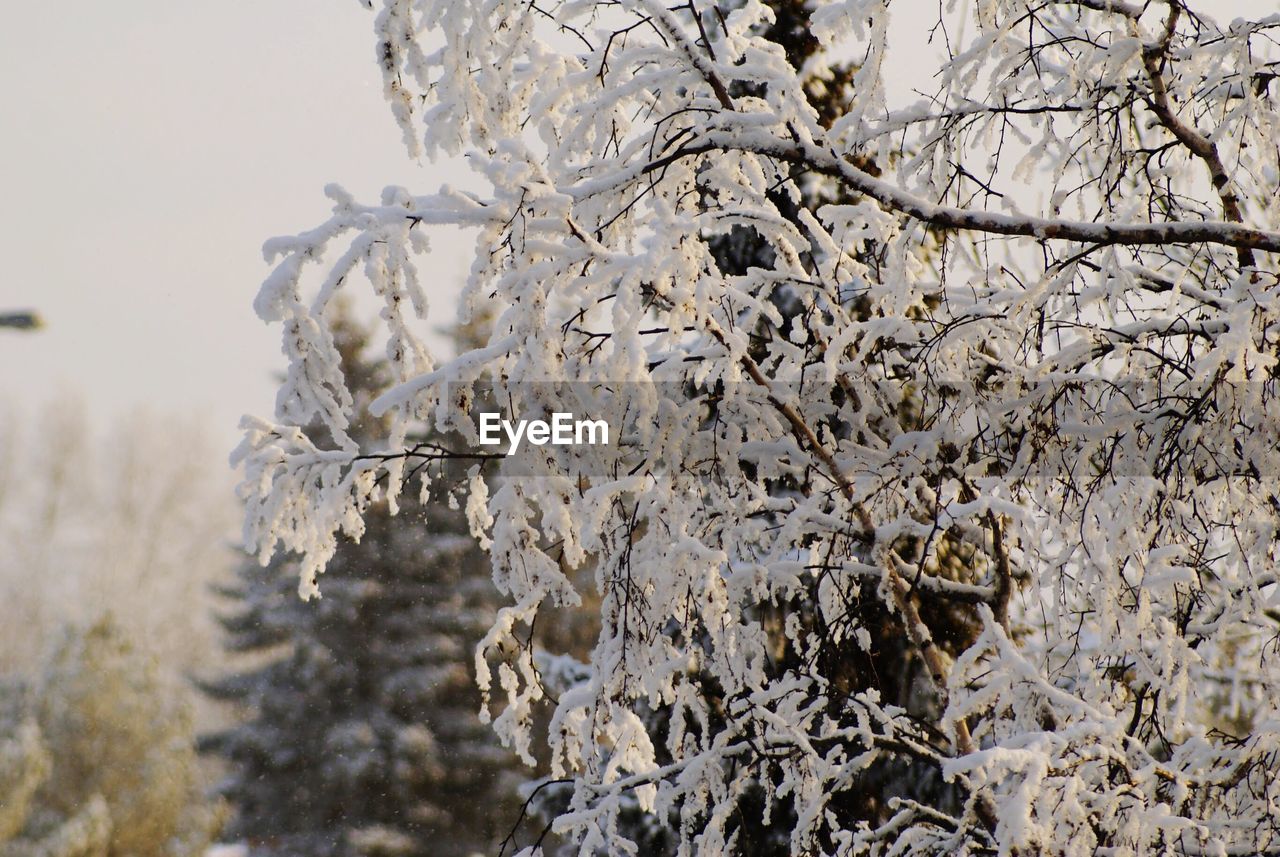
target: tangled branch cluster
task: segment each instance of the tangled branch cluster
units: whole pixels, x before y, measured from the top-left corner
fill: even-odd
[[[536,711],[548,705],[550,773],[572,784],[554,828],[587,852],[626,853],[660,837],[679,853],[953,854],[1280,854],[1280,628],[1277,379],[1280,363],[1279,16],[1222,25],[1178,0],[957,0],[938,16],[936,91],[906,106],[887,97],[890,1],[685,3],[381,0],[376,23],[387,96],[412,151],[467,154],[487,193],[388,191],[371,206],[332,186],[333,216],[314,230],[267,244],[276,267],[256,302],[260,316],[282,326],[289,365],[275,421],[245,421],[246,539],[266,556],[279,545],[306,554],[303,594],[310,594],[340,531],[357,537],[370,496],[429,476],[415,464],[426,425],[474,444],[473,386],[498,385],[516,416],[548,413],[547,382],[584,383],[625,439],[607,462],[577,449],[542,446],[472,476],[466,506],[510,601],[476,657],[500,735],[533,760]],[[352,407],[324,316],[330,300],[362,277],[384,301],[385,352],[399,382],[372,405],[390,427],[376,450],[346,438]],[[476,240],[463,314],[493,314],[488,344],[439,364],[419,338],[427,301],[417,268],[437,223],[472,228]],[[539,648],[535,620],[551,607],[594,612],[600,634],[578,663]],[[299,430],[318,417],[336,440],[322,449]]]

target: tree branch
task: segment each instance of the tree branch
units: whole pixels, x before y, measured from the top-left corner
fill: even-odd
[[[1152,88],[1146,102],[1162,125],[1185,147],[1206,165],[1214,188],[1221,202],[1224,220],[1241,225],[1244,221],[1239,201],[1215,143],[1181,120],[1173,110],[1164,78],[1163,71],[1182,10],[1180,2],[1171,2],[1163,31],[1157,43],[1143,46],[1142,61]],[[1256,262],[1250,246],[1235,245],[1240,268],[1255,268]],[[1137,20],[1131,19],[1130,28],[1134,36],[1141,39],[1141,33]]]
[[[794,406],[775,396],[768,379],[753,359],[745,353],[739,361],[751,379],[767,392],[769,402],[788,422],[799,439],[810,448],[848,501],[862,531],[861,539],[874,548],[877,538],[873,520],[863,504],[856,499],[853,483]],[[892,549],[887,547],[884,562],[885,573],[895,605],[901,614],[909,638],[919,652],[933,682],[943,710],[948,707],[949,699],[946,665],[912,598],[911,589],[898,571],[889,553]],[[967,725],[962,719],[955,722],[955,749],[959,755],[968,755],[976,751]],[[713,319],[708,318],[705,325],[709,333],[727,350],[731,350],[724,332]]]
[[[745,151],[805,167],[838,180],[851,189],[872,198],[894,211],[940,228],[1034,238],[1040,240],[1058,240],[1109,245],[1133,245],[1210,244],[1280,253],[1280,233],[1251,228],[1238,223],[1215,221],[1152,223],[1097,223],[988,212],[941,205],[916,196],[862,170],[833,151],[802,141],[785,141],[754,128],[729,131],[711,131],[703,135],[701,144],[687,146],[642,168],[643,173],[651,172],[680,159],[716,151]]]

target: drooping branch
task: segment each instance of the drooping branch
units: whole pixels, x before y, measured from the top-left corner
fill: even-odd
[[[1175,0],[1170,5],[1163,32],[1156,44],[1144,45],[1141,53],[1143,65],[1151,86],[1147,103],[1162,125],[1186,148],[1206,165],[1214,188],[1220,199],[1224,220],[1243,225],[1244,219],[1236,192],[1215,143],[1182,120],[1173,110],[1164,76],[1164,70],[1182,10],[1181,4]],[[1235,245],[1240,268],[1255,267],[1255,260],[1251,246]],[[1130,21],[1131,33],[1140,39],[1141,34],[1137,19]]]
[[[877,534],[873,519],[863,504],[857,500],[852,481],[795,406],[776,395],[769,380],[756,362],[747,354],[738,359],[751,380],[767,392],[770,404],[788,422],[796,436],[820,461],[829,478],[833,480],[849,503],[860,528],[859,539],[877,549]],[[921,616],[912,598],[912,591],[896,567],[892,547],[881,544],[885,577],[896,609],[901,613],[908,636],[923,660],[943,709],[948,707],[948,668],[927,625]],[[976,748],[967,725],[962,718],[955,722],[955,749],[959,755],[970,755]],[[707,330],[724,348],[729,349],[728,338],[713,319],[707,319]]]

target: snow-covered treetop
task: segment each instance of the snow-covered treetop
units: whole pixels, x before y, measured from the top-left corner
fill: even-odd
[[[496,582],[511,598],[476,657],[482,687],[502,690],[495,728],[528,755],[534,705],[552,695],[552,767],[575,784],[570,810],[555,823],[588,853],[629,849],[618,813],[635,805],[675,824],[682,853],[719,854],[744,845],[743,800],[785,815],[793,853],[1259,853],[1280,848],[1277,530],[1280,195],[1280,15],[1221,23],[1180,0],[952,0],[932,32],[940,54],[932,92],[908,104],[886,94],[889,17],[911,9],[883,0],[658,3],[380,0],[375,29],[386,94],[411,151],[467,155],[486,192],[388,190],[370,205],[331,185],[333,216],[313,230],[266,244],[274,268],[255,304],[263,320],[281,325],[288,368],[274,420],[245,419],[246,541],[266,559],[278,545],[305,555],[302,594],[311,595],[339,531],[358,536],[369,497],[429,478],[431,459],[477,454],[473,385],[497,385],[507,415],[547,413],[549,382],[589,384],[598,413],[626,431],[609,465],[572,448],[542,446],[467,485],[471,524],[492,555]],[[396,383],[370,405],[389,428],[374,446],[347,437],[353,408],[324,312],[340,290],[370,287],[384,301],[382,332]],[[469,227],[476,238],[463,318],[492,317],[488,342],[443,363],[423,344],[428,292],[420,271],[436,224]],[[590,590],[602,629],[590,665],[556,688],[546,687],[530,639],[540,607],[578,605]],[[878,647],[866,602],[902,630],[929,704],[915,707],[838,666]],[[864,774],[896,758],[928,766],[950,785],[932,802],[901,788],[867,810]],[[459,447],[420,444],[426,426],[457,433]],[[319,419],[334,441],[318,446],[301,429]]]

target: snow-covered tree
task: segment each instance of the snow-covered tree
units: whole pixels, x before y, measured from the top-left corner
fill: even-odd
[[[334,215],[313,230],[267,243],[276,267],[258,295],[258,314],[281,327],[289,365],[274,420],[245,420],[246,539],[266,561],[279,546],[300,554],[301,594],[312,595],[343,534],[360,536],[373,498],[412,496],[445,451],[414,439],[442,431],[476,441],[476,401],[498,401],[509,420],[571,410],[608,421],[619,441],[607,447],[532,445],[467,479],[467,512],[509,600],[477,650],[478,676],[499,735],[532,759],[536,705],[555,707],[545,732],[554,774],[573,788],[553,827],[585,852],[634,853],[632,812],[649,812],[680,853],[752,852],[759,828],[783,829],[791,853],[1247,854],[1280,852],[1280,622],[1277,386],[1280,365],[1279,16],[1221,22],[1185,0],[955,0],[935,10],[935,53],[914,51],[913,65],[937,61],[928,95],[906,103],[889,92],[890,18],[922,7],[878,0],[799,4],[380,0],[375,30],[387,96],[411,151],[467,155],[484,192],[387,190],[375,205],[330,186]],[[426,294],[418,273],[438,224],[472,228],[476,243],[462,313],[494,312],[489,341],[441,363],[423,343]],[[381,300],[392,387],[370,404],[386,431],[361,434],[324,308],[363,278]],[[540,615],[592,606],[599,639],[583,663],[535,648]],[[777,22],[800,8],[810,43],[798,52]],[[301,431],[313,419],[328,427],[327,443]]]
[[[207,685],[213,696],[244,704],[248,720],[205,739],[206,747],[228,761],[232,770],[222,792],[238,811],[228,835],[261,845],[261,853],[322,857],[326,855],[444,855],[490,852],[517,818],[515,761],[478,717],[480,699],[472,676],[471,653],[496,614],[497,600],[484,555],[470,536],[463,511],[443,497],[426,503],[406,498],[396,519],[384,508],[369,510],[361,542],[342,542],[329,565],[325,599],[305,603],[296,598],[297,563],[277,561],[264,570],[251,561],[238,570],[238,584],[227,589],[237,606],[222,619],[231,653],[250,656],[248,669]],[[384,362],[363,356],[364,332],[342,315],[335,338],[358,413],[387,382]],[[379,421],[366,419],[359,431],[372,437]]]

